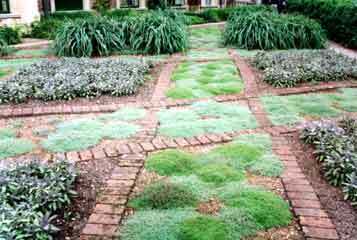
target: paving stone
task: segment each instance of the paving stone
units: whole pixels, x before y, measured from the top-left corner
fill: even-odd
[[[121,145],[116,146],[116,148],[119,154],[127,154],[132,153],[131,148],[130,150],[129,145],[123,144],[119,144]]]
[[[128,145],[132,152],[135,153],[139,153],[143,151],[143,150],[139,144],[135,143],[129,143]],[[117,150],[122,154],[123,154],[119,149]]]
[[[96,205],[93,211],[94,213],[103,214],[121,215],[124,211],[124,206],[119,206],[108,204],[96,204]]]
[[[190,145],[185,139],[186,138],[177,138],[173,139],[175,140],[177,144],[181,147],[186,147]]]
[[[82,231],[82,234],[89,235],[108,236],[115,236],[116,234],[117,226],[113,225],[95,224],[86,224],[86,225]]]
[[[301,216],[299,217],[300,223],[301,225],[305,226],[309,226],[323,228],[330,228],[335,229],[335,227],[334,225],[329,218],[313,217]]]
[[[92,224],[96,224],[113,225],[118,225],[121,219],[121,216],[119,215],[100,214],[98,214],[94,213],[94,214],[91,215],[88,220],[88,223]]]
[[[79,153],[81,160],[85,161],[93,159],[93,158],[92,154],[90,150],[86,150],[79,152]]]
[[[150,152],[155,150],[155,149],[154,145],[152,143],[148,142],[142,142],[140,143],[141,147],[145,150],[143,151]]]
[[[288,197],[292,200],[295,199],[311,200],[315,200],[317,201],[319,200],[316,194],[315,193],[307,192],[287,192]]]
[[[317,217],[328,217],[328,216],[325,211],[321,209],[305,208],[294,208],[296,215],[300,216]]]
[[[105,204],[119,205],[123,205],[126,204],[127,200],[127,197],[124,195],[106,195],[104,194],[99,197],[98,197],[96,202],[98,203]]]
[[[291,203],[294,208],[313,208],[320,209],[321,207],[321,205],[319,201],[313,200],[306,200],[298,199],[295,199],[291,200]]]
[[[152,143],[157,150],[161,150],[167,148],[166,144],[164,143],[160,137],[156,137],[156,138],[152,140]]]
[[[329,229],[323,228],[311,227],[303,226],[303,232],[304,232],[306,237],[308,237],[332,240],[338,240],[339,238],[339,237],[335,229]]]
[[[199,142],[204,145],[206,144],[210,144],[211,142],[212,141],[205,136],[203,135],[195,137],[199,140],[197,141],[201,141]]]

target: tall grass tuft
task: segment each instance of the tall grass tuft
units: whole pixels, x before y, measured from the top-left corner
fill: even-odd
[[[173,17],[172,14],[164,11],[156,11],[156,12],[149,14],[143,16],[137,19],[132,29],[132,33],[130,39],[130,43],[132,50],[146,54],[158,54],[173,53],[183,51],[187,48],[188,44],[188,36],[186,28],[184,22],[178,17]]]
[[[105,56],[111,54],[112,52],[119,51],[125,48],[127,40],[126,31],[122,31],[125,26],[126,22],[118,22],[111,19],[100,17],[95,17],[96,18],[70,20],[64,23],[63,26],[58,29],[55,39],[54,49],[57,56],[89,57],[95,55]]]
[[[299,49],[303,48],[316,49],[325,48],[326,38],[324,31],[316,21],[301,16],[281,15],[267,8],[257,8],[252,7],[246,8],[243,7],[232,13],[226,25],[224,33],[224,41],[225,45],[233,45],[245,49],[262,49],[266,50],[277,49]]]

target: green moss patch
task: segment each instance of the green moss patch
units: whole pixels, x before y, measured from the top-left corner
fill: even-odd
[[[243,82],[233,62],[228,60],[226,61],[218,61],[206,63],[185,62],[178,67],[172,76],[172,80],[175,82],[175,86],[167,91],[166,95],[171,98],[178,99],[187,99],[207,97],[218,95],[238,93],[243,90]]]
[[[209,216],[198,216],[193,218],[188,219],[182,222],[180,226],[180,239],[183,240],[228,240],[228,228],[224,222],[219,219],[215,217]]]
[[[285,125],[292,124],[303,121],[306,118],[335,117],[340,116],[343,111],[348,111],[353,112],[357,111],[357,107],[353,104],[357,101],[357,89],[347,88],[345,89],[341,89],[336,93],[322,94],[307,94],[283,96],[269,96],[261,97],[261,99],[270,119],[274,125]]]
[[[221,39],[222,31],[217,27],[208,27],[206,28],[195,28],[190,30],[189,40],[191,49],[192,48],[216,48],[222,45],[221,43]]]
[[[35,145],[30,141],[29,140],[16,138],[16,132],[12,129],[6,128],[4,129],[0,129],[0,159],[11,157],[12,157],[30,152],[34,149]]]
[[[208,101],[206,102],[199,102],[192,105],[186,109],[175,109],[163,110],[158,113],[160,123],[159,132],[162,135],[173,137],[190,137],[208,133],[220,133],[237,131],[247,129],[255,129],[258,125],[254,117],[246,106],[236,104],[224,103],[218,103],[214,101]]]
[[[215,48],[217,49],[203,50],[189,50],[186,55],[187,59],[193,61],[211,59],[217,59],[226,58],[228,59],[229,57],[227,49],[221,48]]]
[[[47,56],[51,54],[51,51],[48,49],[22,49],[24,50],[19,50],[13,53],[15,54],[12,55],[17,56],[25,56],[40,57]]]
[[[235,169],[231,167],[225,165],[217,164],[211,164],[205,166],[198,169],[196,173],[203,181],[218,184],[220,184],[228,182],[240,181],[246,178],[243,171],[238,171]]]
[[[156,183],[149,186],[138,196],[129,202],[129,206],[138,209],[164,209],[181,208],[190,206],[194,206],[198,201],[198,196],[193,192],[188,189],[183,185],[177,183],[173,183],[169,181],[162,181],[157,183]]]
[[[145,110],[132,108],[124,108],[115,113],[103,115],[97,118],[89,118],[70,120],[59,123],[56,127],[56,131],[48,134],[48,138],[42,141],[42,146],[47,150],[51,152],[66,152],[83,150],[94,146],[100,143],[104,139],[123,139],[128,138],[136,134],[141,129],[138,125],[121,121],[124,120],[135,120],[143,118],[145,115]]]

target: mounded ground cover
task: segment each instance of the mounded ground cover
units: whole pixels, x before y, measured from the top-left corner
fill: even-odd
[[[352,79],[357,80],[357,59],[350,58],[344,55],[337,53],[333,50],[292,50],[288,51],[260,52],[255,56],[254,63],[257,68],[263,71],[263,80],[274,87],[293,87],[302,83],[314,83],[334,81],[339,81]]]
[[[31,99],[38,99],[47,101],[56,100],[70,100],[77,97],[90,97],[104,95],[120,96],[134,94],[144,82],[149,66],[142,61],[117,59],[113,58],[103,59],[71,58],[61,58],[63,59],[41,61],[20,69],[15,75],[8,79],[0,82],[0,103],[13,102],[17,103],[27,101]]]
[[[274,125],[284,125],[293,124],[308,119],[313,119],[325,117],[335,117],[339,116],[344,112],[357,112],[357,107],[356,103],[357,99],[357,89],[353,88],[343,88],[334,93],[317,93],[283,96],[264,96],[260,98],[270,119]]]
[[[181,63],[172,75],[171,80],[174,81],[175,86],[170,89],[166,92],[167,96],[174,99],[187,99],[207,97],[218,95],[238,93],[243,90],[243,82],[233,62],[229,60],[224,60],[222,61],[218,61],[202,63],[188,62]]]
[[[190,137],[200,135],[207,133],[220,133],[238,131],[246,129],[253,129],[259,126],[258,124],[247,106],[245,106],[235,103],[220,103],[213,101],[207,101],[203,102],[197,102],[186,108],[178,109],[175,108],[162,110],[158,112],[158,116],[160,124],[159,129],[159,134],[170,137]]]
[[[24,139],[19,138],[18,139],[16,130],[11,128],[2,128],[4,129],[0,129],[0,160],[5,158],[12,157],[26,153],[30,152],[34,149],[34,145],[31,141]]]
[[[140,129],[139,125],[127,122],[142,119],[146,114],[145,110],[137,108],[125,108],[111,114],[106,114],[96,118],[81,118],[72,120],[64,121],[56,125],[56,130],[53,132],[49,132],[46,139],[42,140],[41,144],[47,151],[54,152],[59,152],[80,151],[94,146],[100,143],[104,139],[122,139],[130,137],[136,134]]]
[[[280,175],[282,171],[281,161],[272,154],[270,136],[263,134],[257,134],[239,137],[231,143],[217,147],[206,153],[199,153],[195,154],[177,150],[167,150],[152,154],[148,157],[146,169],[167,177],[148,186],[134,198],[128,202],[130,206],[137,210],[124,224],[120,231],[121,239],[125,240],[168,239],[175,240],[181,239],[194,240],[198,239],[213,240],[238,240],[250,236],[254,236],[258,231],[267,230],[273,227],[279,227],[288,225],[292,219],[288,204],[283,199],[271,192],[257,186],[249,185],[246,181],[246,171],[263,176],[270,176],[270,173],[276,171],[276,176]],[[213,214],[201,212],[199,205],[210,203],[214,199],[218,207]],[[269,170],[258,172],[251,172],[253,165],[262,163],[262,161],[267,162],[266,166],[270,165]]]

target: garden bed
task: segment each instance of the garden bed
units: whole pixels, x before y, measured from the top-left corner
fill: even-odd
[[[108,114],[87,114],[79,116],[77,115],[55,115],[48,117],[31,117],[23,119],[6,119],[0,120],[0,135],[7,138],[0,141],[0,158],[10,158],[15,161],[19,155],[31,155],[36,154],[45,158],[48,153],[61,153],[85,150],[92,148],[101,148],[119,145],[124,141],[131,140],[144,141],[147,136],[143,134],[145,130],[146,118],[151,112],[136,108],[124,108],[116,112]]]
[[[255,71],[260,88],[266,91],[276,88],[288,88],[309,86],[316,85],[328,85],[328,83],[333,82],[345,83],[346,85],[356,81],[357,77],[357,67],[356,69],[357,60],[339,54],[332,50],[294,50],[290,51],[258,52],[253,58],[249,58],[248,62]]]
[[[153,57],[147,57],[142,59],[149,59],[153,67],[149,68],[149,72],[145,76],[145,82],[137,88],[135,92],[131,94],[119,96],[112,96],[103,94],[100,96],[96,96],[80,97],[64,100],[58,99],[54,99],[50,101],[46,101],[34,99],[29,99],[25,102],[10,105],[15,108],[19,108],[41,106],[56,106],[65,104],[69,106],[86,106],[96,104],[126,103],[131,102],[142,102],[147,101],[151,99],[156,85],[157,80],[160,74],[161,70],[164,65],[164,59],[166,59],[166,56],[157,57]],[[11,60],[5,60],[3,69],[11,69],[13,73],[17,69],[21,68],[21,66],[30,64],[41,61],[43,59],[27,59],[21,60],[17,59]],[[132,57],[125,56],[123,57],[113,59],[124,59],[124,61],[139,61],[137,56]],[[4,103],[0,105],[0,109],[9,107],[9,103],[5,104]],[[2,78],[5,80],[7,80],[9,76]]]
[[[285,196],[284,189],[278,176],[282,173],[282,162],[272,153],[270,137],[264,134],[242,135],[230,144],[201,147],[194,147],[184,150],[167,150],[150,154],[146,162],[146,167],[138,179],[133,199],[129,201],[128,216],[120,230],[121,239],[126,240],[163,239],[163,234],[171,239],[205,239],[210,240],[247,239],[280,239],[299,240],[303,239],[296,222],[292,217],[287,203],[283,200]],[[150,221],[153,216],[161,221]],[[237,150],[242,154],[236,154]],[[236,200],[237,205],[233,205]]]
[[[167,96],[174,99],[184,99],[203,98],[227,94],[238,94],[242,92],[244,87],[242,79],[240,77],[236,67],[232,61],[228,60],[221,60],[222,61],[199,62],[201,63],[187,61],[180,64],[171,76],[172,86],[166,93]]]
[[[299,164],[299,165],[303,172],[307,177],[319,198],[321,204],[328,214],[335,226],[341,240],[353,240],[357,234],[357,228],[356,224],[357,220],[357,212],[356,208],[352,207],[350,203],[344,199],[344,196],[342,190],[329,184],[325,179],[321,170],[321,165],[314,154],[315,150],[312,146],[304,144],[300,138],[299,133],[288,135],[287,138],[290,146],[294,146],[293,150]]]

